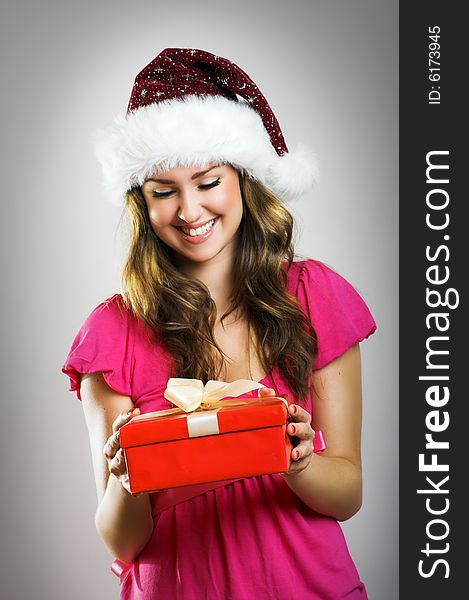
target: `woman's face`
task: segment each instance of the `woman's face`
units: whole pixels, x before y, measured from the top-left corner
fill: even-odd
[[[182,259],[201,263],[209,260],[220,254],[233,252],[235,236],[242,218],[243,207],[237,171],[230,165],[218,165],[211,163],[203,167],[176,167],[163,173],[147,178],[141,188],[146,204],[152,228],[156,235],[176,252]]]

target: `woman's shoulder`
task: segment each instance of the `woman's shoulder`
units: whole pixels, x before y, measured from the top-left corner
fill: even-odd
[[[288,276],[289,282],[291,278],[296,284],[296,295],[314,305],[318,308],[322,305],[323,310],[328,311],[341,310],[347,312],[351,309],[369,311],[362,296],[352,283],[327,264],[319,260],[309,258],[292,262],[292,276]]]
[[[321,261],[309,258],[292,263],[289,279],[289,291],[297,297],[299,304],[310,319],[316,331],[318,346],[318,355],[315,362],[315,368],[320,368],[328,362],[341,354],[353,344],[363,340],[373,333],[377,327],[370,310],[363,297],[351,283],[331,267]]]
[[[131,352],[129,341],[129,314],[120,294],[114,294],[96,305],[88,314],[75,336],[65,361],[62,367],[62,372],[70,378],[70,391],[75,391],[79,400],[81,400],[80,385],[82,373],[102,372],[106,381],[111,388],[124,395],[131,395],[130,376],[132,365],[130,356]]]
[[[304,258],[300,260],[296,260],[291,263],[290,268],[288,268],[288,263],[283,263],[287,273],[288,286],[290,290],[295,283],[297,285],[301,283],[309,287],[314,287],[317,291],[322,288],[327,287],[346,288],[351,285],[347,280],[338,273],[330,266],[320,260],[309,258]]]
[[[94,310],[100,310],[107,309],[113,311],[120,312],[124,310],[126,311],[128,310],[125,303],[124,299],[121,293],[116,293],[111,296],[107,298],[102,301],[96,306]]]
[[[132,312],[127,306],[121,293],[116,293],[111,296],[104,299],[92,308],[85,321],[86,324],[100,325],[101,322],[107,326],[127,324],[132,320]]]
[[[122,344],[122,340],[129,340],[130,335],[134,328],[132,313],[127,307],[121,294],[116,293],[111,296],[104,299],[87,312],[85,317],[75,337],[72,348],[81,344],[83,348],[98,344],[103,345],[110,350]]]
[[[142,365],[145,376],[145,366],[158,359],[159,363],[163,358],[163,350],[157,345],[153,344],[150,333],[127,306],[122,295],[117,293],[98,303],[88,314],[75,336],[61,371],[70,377],[70,391],[76,391],[78,399],[80,399],[80,373],[102,372],[106,381],[111,388],[124,395],[138,394],[141,380],[135,373],[136,362]]]

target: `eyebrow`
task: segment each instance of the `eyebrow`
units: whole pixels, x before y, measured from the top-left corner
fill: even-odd
[[[191,180],[194,180],[204,175],[210,171],[220,166],[221,165],[215,165],[203,171],[200,171],[195,173],[191,176]],[[150,181],[158,183],[168,184],[172,184],[176,183],[172,180],[160,178],[147,178],[144,183],[150,182]]]

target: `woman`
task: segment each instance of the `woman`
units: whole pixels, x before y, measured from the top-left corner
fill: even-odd
[[[256,598],[364,599],[367,594],[348,552],[338,521],[350,518],[360,508],[362,487],[360,449],[361,413],[360,353],[358,343],[375,330],[375,323],[364,302],[350,284],[324,264],[313,260],[294,261],[292,242],[293,219],[281,201],[303,193],[314,180],[314,162],[305,148],[289,153],[279,126],[264,96],[246,74],[230,61],[197,49],[165,49],[136,77],[125,120],[119,117],[112,128],[96,136],[97,151],[112,199],[123,199],[131,217],[132,233],[127,261],[122,272],[122,290],[93,309],[77,335],[63,368],[83,405],[90,436],[99,502],[95,517],[97,531],[116,560],[112,568],[121,579],[121,599],[185,598],[237,599]],[[289,472],[152,494],[130,495],[125,461],[119,446],[119,429],[135,415],[169,407],[163,395],[169,376],[228,381],[247,378],[264,384],[261,395],[288,394],[292,401],[288,431],[294,442]],[[319,455],[313,452],[314,430],[324,431],[328,448]]]

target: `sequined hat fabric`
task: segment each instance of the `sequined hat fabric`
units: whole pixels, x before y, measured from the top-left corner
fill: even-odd
[[[284,154],[287,149],[280,127],[267,101],[251,78],[234,63],[224,58],[201,50],[172,48],[165,50],[146,66],[136,77],[128,107],[128,112],[153,103],[182,97],[191,93],[203,98],[208,95],[225,97],[236,102],[238,94],[259,113],[273,145],[278,154]]]
[[[104,186],[112,203],[121,204],[128,190],[143,183],[147,176],[178,166],[202,166],[212,162],[227,162],[256,178],[282,199],[287,201],[303,194],[313,185],[316,175],[316,164],[313,154],[303,145],[299,145],[293,153],[288,151],[280,126],[266,99],[252,80],[240,67],[225,58],[198,49],[168,48],[163,51],[136,75],[126,114],[117,116],[112,127],[95,132],[93,141],[96,155],[103,169]]]

